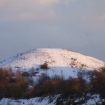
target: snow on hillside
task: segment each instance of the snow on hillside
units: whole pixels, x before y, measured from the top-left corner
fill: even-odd
[[[79,67],[83,66],[83,68],[90,69],[98,69],[100,67],[104,66],[104,62],[99,60],[92,57],[86,56],[83,55],[69,50],[59,49],[52,49],[48,48],[50,49],[37,49],[36,51],[36,49],[29,51],[25,53],[22,53],[18,54],[15,56],[5,60],[0,63],[0,67],[8,67],[12,66],[10,67],[14,68],[18,67],[23,68],[31,68],[36,66],[37,65],[43,64],[43,63],[47,61],[50,67],[68,67],[73,66],[73,62],[74,63],[74,67]]]
[[[50,69],[47,70],[47,76],[48,74],[51,77],[56,76],[54,75],[62,76],[63,74],[64,78],[67,78],[71,76],[73,77],[77,77],[77,74],[79,70],[81,69],[88,70],[99,70],[99,68],[104,66],[104,62],[99,60],[92,57],[86,56],[69,50],[61,49],[51,49],[45,48],[47,49],[36,49],[29,51],[25,53],[21,53],[14,56],[5,60],[0,63],[0,67],[4,67],[9,68],[7,67],[12,67],[13,70],[18,70],[18,69],[22,71],[23,72],[32,70],[34,67],[35,72],[37,72],[38,73],[34,76],[33,77],[35,80],[40,76],[45,73],[46,73],[46,71],[40,69],[40,65],[44,64],[46,61]],[[80,69],[78,69],[79,67]]]

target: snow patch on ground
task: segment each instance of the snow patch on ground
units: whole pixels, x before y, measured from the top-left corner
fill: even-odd
[[[53,97],[52,98],[52,102],[49,101],[49,97],[43,97],[45,98],[41,97],[34,98],[28,99],[20,99],[16,100],[12,99],[4,98],[0,101],[0,105],[55,105],[55,103],[57,96]]]
[[[57,95],[53,97],[50,96],[46,97],[39,97],[27,99],[17,99],[19,100],[12,99],[4,98],[0,100],[0,105],[55,105],[56,103],[57,97],[60,95]],[[83,104],[80,105],[96,105],[96,103],[101,104],[102,103],[102,99],[101,101],[98,94],[94,95],[92,95],[90,99],[89,99]],[[78,98],[77,100],[74,102],[78,102]]]

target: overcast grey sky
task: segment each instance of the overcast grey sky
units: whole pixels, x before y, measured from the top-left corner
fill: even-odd
[[[68,49],[87,55],[92,56],[105,61],[105,0],[0,0],[0,60],[2,60],[14,55],[18,53],[24,52],[31,49],[40,48],[46,48],[50,46],[52,48],[63,48]]]

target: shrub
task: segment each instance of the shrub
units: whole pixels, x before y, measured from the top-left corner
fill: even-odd
[[[46,81],[50,80],[50,79],[46,74],[42,74],[38,81],[39,86],[40,85],[44,83]]]
[[[41,70],[42,69],[47,69],[45,70],[49,69],[48,64],[46,61],[44,64],[40,65]]]
[[[101,71],[103,72],[95,72],[93,78],[91,78],[91,88],[92,92],[97,93],[101,95],[101,97],[105,98],[105,71]]]
[[[42,76],[37,85],[36,84],[33,90],[32,88],[29,92],[30,95],[32,91],[32,95],[30,96],[45,96],[49,95],[64,94],[66,96],[73,95],[77,94],[77,96],[81,96],[82,92],[84,92],[82,89],[82,87],[86,87],[84,88],[87,89],[85,79],[84,81],[79,79],[77,78],[71,78],[68,80],[64,80],[61,78],[56,78],[50,79],[46,76]],[[80,82],[82,81],[82,83]]]

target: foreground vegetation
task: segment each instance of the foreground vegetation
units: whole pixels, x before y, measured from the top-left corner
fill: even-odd
[[[15,99],[24,97],[26,91],[27,91],[29,83],[28,80],[27,80],[23,77],[22,77],[20,72],[14,73],[13,73],[11,69],[8,69],[8,70],[0,68],[0,98],[4,98],[5,97],[9,98],[10,97],[15,98]]]
[[[78,78],[74,78],[70,77],[68,80],[64,80],[64,79],[57,76],[53,77],[52,79],[47,76],[48,75],[43,74],[42,76],[35,85],[32,86],[34,87],[29,88],[29,85],[32,84],[32,80],[30,83],[30,80],[26,79],[18,70],[16,73],[13,73],[12,69],[10,67],[8,70],[0,68],[0,98],[15,98],[13,99],[25,98],[40,97],[49,96],[53,95],[52,96],[59,94],[61,94],[57,99],[56,105],[64,105],[64,103],[62,103],[66,100],[70,100],[65,104],[68,105],[71,103],[73,104],[74,103],[76,99],[81,99],[79,98],[83,97],[83,99],[79,101],[78,100],[78,104],[82,104],[83,103],[88,99],[89,99],[89,95],[87,94],[100,94],[100,98],[105,99],[105,68],[101,68],[101,71],[99,72],[93,71],[95,72],[85,72],[85,75],[88,75],[89,79],[89,82],[86,81],[83,77],[84,73],[78,73]],[[104,100],[103,101],[104,103]]]

